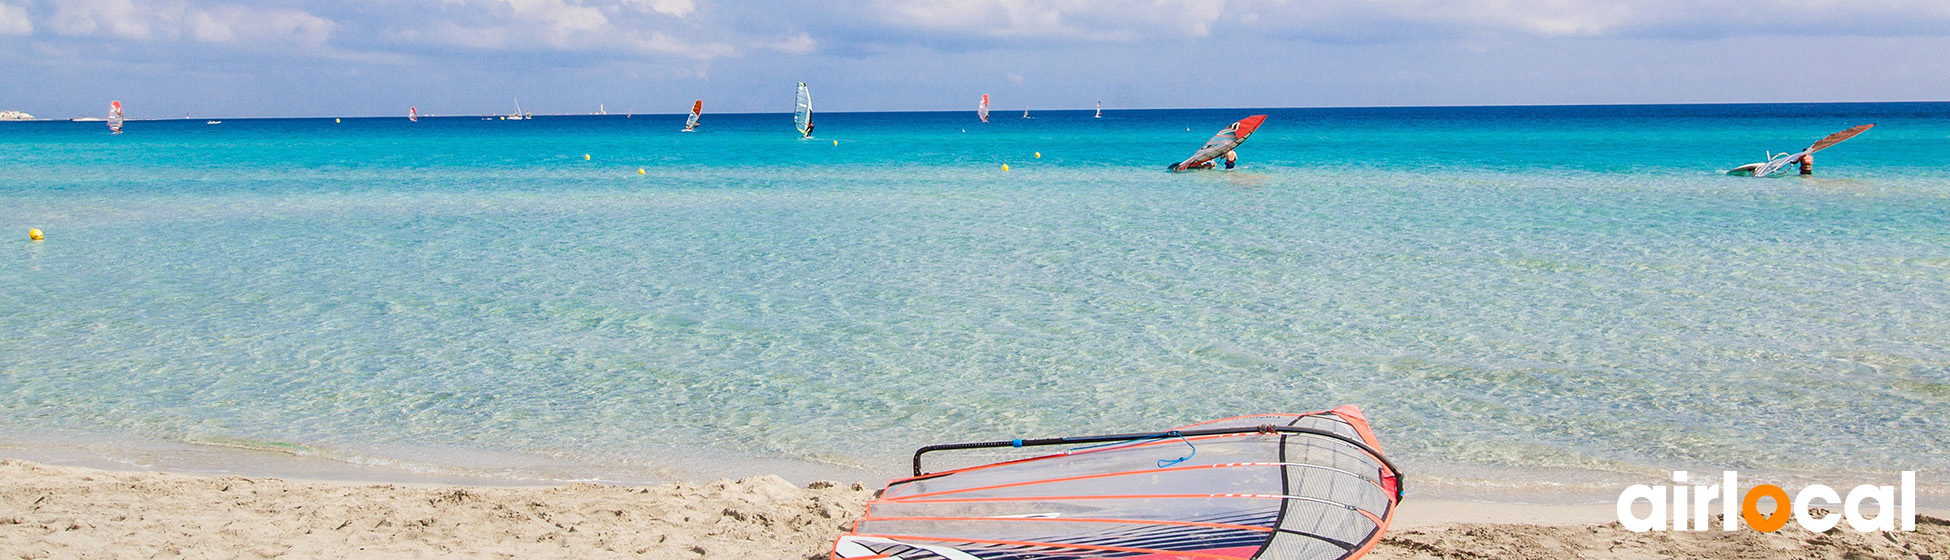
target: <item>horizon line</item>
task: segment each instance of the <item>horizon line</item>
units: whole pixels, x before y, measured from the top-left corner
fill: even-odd
[[[1128,111],[1226,110],[1279,110],[1489,108],[1628,107],[1743,105],[1845,105],[1950,103],[1950,100],[1901,100],[1897,101],[1800,101],[1778,102],[1696,102],[1674,103],[1568,103],[1500,104],[1408,105],[1349,105],[1261,107],[1125,107],[1105,110]],[[337,118],[366,119],[407,118],[404,114],[394,115],[304,115],[282,116],[196,116],[145,118],[124,118],[129,122],[162,122],[192,120],[269,120],[288,119],[293,120]],[[822,111],[818,113],[849,114],[947,113],[970,112],[974,109],[954,109],[950,110],[874,110]],[[106,119],[88,115],[65,118],[9,119],[0,122],[74,122],[78,119]],[[528,113],[537,117],[572,117],[617,116],[617,112],[593,113]],[[467,113],[463,114],[419,114],[421,118],[495,117],[508,115],[500,113]],[[790,115],[793,111],[731,111],[710,114],[727,115]],[[1092,112],[1096,107],[1074,108],[1026,109],[1026,111],[1061,112],[1075,111]],[[687,116],[689,111],[670,113],[641,113],[647,116]],[[624,111],[624,117],[637,114]]]

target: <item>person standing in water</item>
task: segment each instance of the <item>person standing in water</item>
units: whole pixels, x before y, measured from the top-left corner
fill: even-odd
[[[1225,168],[1229,170],[1234,169],[1238,157],[1235,150],[1229,150],[1224,156]]]
[[[803,138],[810,138],[813,132],[815,124],[812,121],[808,120],[805,130],[803,134]]]
[[[1812,153],[1802,156],[1798,161],[1800,166],[1799,173],[1802,176],[1811,176],[1813,164],[1812,161]]]

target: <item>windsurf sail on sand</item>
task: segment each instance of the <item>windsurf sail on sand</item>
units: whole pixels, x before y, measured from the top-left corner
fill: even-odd
[[[915,477],[892,481],[848,532],[836,539],[831,556],[836,559],[961,560],[1073,560],[1085,558],[1179,559],[1350,560],[1363,556],[1380,541],[1402,497],[1403,475],[1385,458],[1359,407],[1343,406],[1332,410],[1303,414],[1261,414],[1216,420],[1155,433],[1003,441],[929,446],[915,453]],[[921,462],[926,453],[987,449],[1014,453],[1010,460],[929,473]],[[1061,452],[1030,451],[1051,446],[1070,447]]]
[[[695,101],[687,120],[684,131],[694,131],[697,127],[699,123],[699,119],[701,115],[702,103],[701,99]]]
[[[112,101],[109,114],[107,121],[107,125],[113,134],[120,134],[122,131],[124,120],[122,107],[119,101]]]
[[[810,128],[812,116],[812,100],[807,85],[803,82],[798,82],[796,108],[794,116],[795,125],[802,135],[809,137],[811,132]]]
[[[1766,163],[1748,164],[1729,172],[1729,174],[1750,175],[1759,177],[1771,175],[1797,162],[1801,158],[1827,148],[1858,135],[1876,125],[1872,123],[1853,127],[1828,135],[1801,152],[1783,154],[1771,158]]]
[[[1180,163],[1172,165],[1169,169],[1176,171],[1192,169],[1222,156],[1244,142],[1266,119],[1266,115],[1253,115],[1234,123],[1214,136],[1189,158]]]
[[[419,116],[416,107],[409,107],[409,113],[408,117],[410,122],[419,122]]]
[[[983,94],[978,107],[978,116],[981,122],[988,123],[990,110],[990,102],[988,94]]]

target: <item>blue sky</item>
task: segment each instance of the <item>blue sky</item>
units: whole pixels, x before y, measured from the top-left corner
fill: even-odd
[[[987,92],[999,108],[1084,108],[1101,99],[1108,108],[1950,100],[1950,0],[1498,0],[1305,0],[1252,2],[1217,0],[855,0],[758,2],[701,0],[0,0],[0,109],[19,109],[50,119],[102,113],[108,100],[120,99],[133,117],[349,115],[394,115],[411,105],[434,115],[508,112],[516,99],[536,113],[622,112],[677,113],[698,97],[714,112],[790,112],[794,81],[810,82],[823,110],[962,110]]]

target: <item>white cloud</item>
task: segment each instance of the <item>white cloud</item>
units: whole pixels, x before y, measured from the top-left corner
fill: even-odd
[[[387,35],[403,41],[452,46],[480,50],[608,51],[705,59],[738,55],[738,50],[726,42],[695,42],[676,37],[655,25],[627,18],[622,8],[676,17],[692,14],[697,8],[690,0],[622,0],[605,3],[574,0],[444,0],[448,4],[474,8],[468,23],[432,18],[405,22],[404,28],[394,30]]]
[[[56,34],[74,37],[102,36],[134,41],[170,41],[186,39],[206,43],[238,43],[249,42],[290,43],[320,46],[329,39],[337,24],[303,10],[252,7],[241,5],[197,6],[183,0],[62,0],[43,23]]]
[[[755,46],[787,54],[800,55],[810,54],[816,51],[818,47],[818,42],[806,33],[799,33],[781,40],[773,41],[760,41]]]
[[[647,9],[654,12],[681,18],[689,15],[696,11],[696,4],[691,0],[623,0],[623,4],[640,9]]]
[[[24,7],[0,3],[0,35],[32,35],[34,27]]]
[[[55,11],[45,22],[48,28],[58,34],[70,36],[105,35],[123,39],[146,40],[156,38],[158,34],[166,35],[181,20],[182,6],[155,6],[139,4],[133,0],[67,0],[58,4]]]
[[[992,44],[1025,39],[1068,42],[1140,43],[1162,39],[1256,39],[1279,37],[1303,39],[1381,41],[1506,35],[1552,37],[1803,34],[1916,35],[1950,35],[1950,2],[1935,0],[1271,0],[1260,1],[1214,0],[860,0],[842,11],[863,14],[884,29],[910,31],[893,39],[938,44],[968,44],[963,39],[980,38]]]
[[[222,43],[269,39],[280,39],[307,45],[322,45],[330,36],[336,23],[300,10],[260,10],[235,6],[223,6],[206,11],[191,12],[187,26],[191,37],[199,42]]]
[[[1097,41],[1134,41],[1167,37],[1203,37],[1209,35],[1213,24],[1225,16],[1225,0],[1153,0],[1149,2],[1115,2],[1096,0],[873,0],[870,5],[855,9],[891,26],[960,33],[995,38],[1022,38]]]

